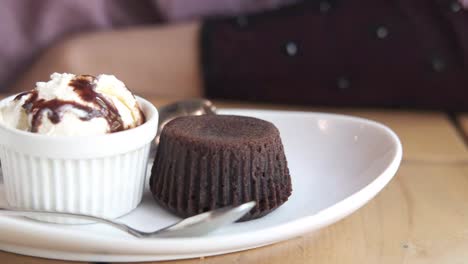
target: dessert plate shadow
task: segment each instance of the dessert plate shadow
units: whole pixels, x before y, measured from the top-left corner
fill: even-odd
[[[365,204],[384,188],[396,173],[402,157],[402,146],[396,134],[386,127],[378,123],[364,119],[340,115],[304,112],[269,111],[227,109],[218,111],[222,114],[232,114],[258,117],[272,122],[279,128],[288,160],[293,187],[293,194],[285,204],[272,213],[260,219],[234,224],[206,236],[195,238],[176,238],[138,239],[107,226],[99,224],[81,225],[61,225],[44,223],[19,217],[0,217],[0,249],[21,254],[49,258],[83,261],[107,262],[130,261],[151,261],[181,259],[215,255],[254,248],[285,240],[317,230],[333,223],[345,217]],[[159,207],[152,198],[150,193],[146,189],[142,202],[138,208],[119,220],[142,230],[153,230],[180,220]],[[0,206],[6,206],[3,188],[0,182]]]

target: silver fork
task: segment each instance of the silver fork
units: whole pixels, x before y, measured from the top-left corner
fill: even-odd
[[[238,220],[247,213],[255,206],[255,202],[251,201],[237,206],[230,206],[217,209],[186,218],[176,223],[151,232],[146,232],[138,230],[127,225],[113,220],[87,215],[68,213],[31,210],[24,210],[5,208],[0,208],[0,215],[33,217],[34,216],[47,216],[70,217],[85,220],[90,220],[96,222],[103,223],[118,229],[138,238],[171,237],[192,237],[204,235],[213,231],[221,227],[232,223]]]

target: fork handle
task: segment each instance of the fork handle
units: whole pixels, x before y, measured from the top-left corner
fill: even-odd
[[[22,216],[26,217],[43,216],[69,217],[78,219],[91,221],[106,224],[123,231],[137,237],[141,237],[141,235],[131,228],[124,224],[116,222],[112,220],[93,216],[89,215],[72,213],[64,212],[56,212],[36,210],[28,210],[9,208],[4,208],[0,207],[0,215],[11,216]]]

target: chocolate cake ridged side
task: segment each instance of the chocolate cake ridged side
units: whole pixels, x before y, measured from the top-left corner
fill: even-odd
[[[245,182],[249,185],[245,188],[250,190],[250,199],[246,197],[245,202],[252,200],[256,201],[257,205],[246,215],[240,221],[253,219],[261,217],[271,212],[287,201],[292,191],[290,177],[286,159],[284,155],[282,143],[277,139],[273,139],[274,144],[264,144],[255,146],[251,148],[250,158],[251,163],[247,165],[250,168],[244,168],[244,171],[250,171],[249,176],[250,180]]]
[[[162,140],[158,148],[158,152],[152,169],[150,181],[150,188],[154,198],[159,204],[174,213],[178,214],[186,207],[185,202],[187,199],[186,184],[180,184],[184,182],[183,176],[187,162],[190,163],[190,157],[189,155],[178,142],[168,137],[167,139]]]
[[[164,207],[179,216],[186,217],[217,208],[230,205],[237,205],[253,200],[257,203],[256,207],[240,220],[249,220],[263,216],[271,212],[285,202],[291,194],[291,183],[288,169],[281,142],[274,144],[265,144],[243,147],[241,151],[237,149],[226,149],[221,146],[213,146],[207,147],[185,144],[173,139],[166,139],[159,147],[158,153],[150,182],[154,198]]]

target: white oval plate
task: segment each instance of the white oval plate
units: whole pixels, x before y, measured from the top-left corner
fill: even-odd
[[[402,148],[398,137],[388,128],[376,122],[358,118],[329,114],[297,112],[243,110],[224,110],[220,113],[252,116],[271,121],[279,128],[285,148],[293,184],[293,193],[288,202],[272,213],[260,219],[231,225],[207,236],[196,238],[137,239],[112,228],[99,224],[73,226],[49,224],[18,217],[0,217],[0,249],[26,255],[50,258],[85,261],[150,261],[180,259],[214,255],[254,248],[284,240],[319,229],[335,222],[355,211],[376,195],[395,175],[402,157]],[[178,218],[159,208],[147,190],[141,206],[120,220],[143,230],[153,230],[175,222]],[[2,187],[0,187],[0,206],[6,205]]]

